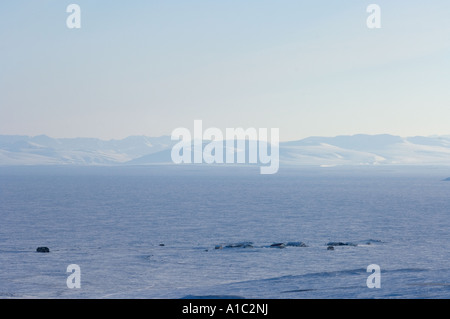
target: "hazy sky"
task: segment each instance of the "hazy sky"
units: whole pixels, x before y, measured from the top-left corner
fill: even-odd
[[[1,0],[0,5],[0,134],[47,135],[54,137],[95,137],[104,139],[121,138],[131,135],[168,136],[177,127],[192,128],[194,119],[203,120],[204,127],[279,128],[281,140],[293,140],[315,135],[324,136],[364,133],[371,134],[386,133],[404,136],[450,134],[450,0],[413,1],[309,0],[221,0],[121,1]],[[68,29],[66,8],[71,2],[81,6],[81,29]],[[367,5],[375,3],[381,7],[381,29],[367,29]]]

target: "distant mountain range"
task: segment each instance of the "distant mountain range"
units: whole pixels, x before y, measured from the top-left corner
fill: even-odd
[[[356,165],[450,165],[450,136],[422,137],[402,137],[390,135],[368,135],[361,134],[349,136],[323,137],[310,137],[300,140],[280,143],[280,165],[308,165],[321,166]],[[4,166],[9,165],[134,165],[171,164],[171,148],[178,141],[172,141],[169,136],[155,137],[133,136],[120,140],[111,140],[107,141],[94,138],[53,138],[43,135],[33,137],[13,135],[0,135],[0,165]]]

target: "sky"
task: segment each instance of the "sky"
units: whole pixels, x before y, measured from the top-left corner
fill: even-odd
[[[104,139],[119,139],[133,135],[159,136],[168,135],[177,127],[193,128],[194,120],[203,120],[203,128],[279,128],[281,141],[297,140],[310,136],[328,136],[362,134],[390,134],[404,136],[450,135],[450,0],[411,1],[311,0],[190,0],[116,1],[6,0],[0,2],[0,135],[44,135],[55,137],[92,137]],[[66,24],[68,4],[77,3],[81,9],[81,29],[69,29]],[[368,29],[366,22],[370,14],[365,10],[373,2],[381,7],[381,29]]]

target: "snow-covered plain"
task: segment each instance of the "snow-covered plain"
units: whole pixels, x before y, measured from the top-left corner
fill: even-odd
[[[450,175],[450,169],[443,167],[372,167],[280,169],[276,175],[260,175],[257,168],[210,167],[204,166],[161,167],[6,167],[0,168],[0,298],[172,298],[216,296],[226,297],[263,298],[450,298],[450,183],[442,180]],[[68,264],[78,264],[81,270],[81,289],[69,289],[66,284]],[[368,289],[366,267],[377,263],[381,268],[381,288]],[[308,247],[270,248],[271,243],[304,242]],[[355,245],[336,246],[334,250],[326,250],[329,242],[349,242]],[[48,246],[51,253],[36,253],[38,246]],[[251,241],[251,247],[225,247]]]

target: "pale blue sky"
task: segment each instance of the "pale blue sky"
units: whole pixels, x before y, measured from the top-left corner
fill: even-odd
[[[450,134],[450,0],[414,1],[308,0],[249,0],[95,1],[23,1],[0,1],[0,134],[47,135],[54,137],[95,137],[104,139],[121,138],[131,135],[166,136],[177,127],[192,128],[194,119],[202,119],[204,127],[251,127],[280,128],[281,140],[294,140],[314,135],[325,136],[364,133],[370,134],[385,133],[404,136]],[[66,24],[66,6],[75,2],[81,6],[81,29],[67,29]],[[371,2],[381,6],[381,29],[368,29],[366,8]]]

